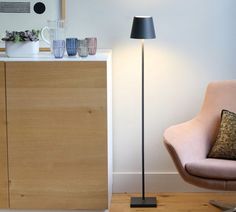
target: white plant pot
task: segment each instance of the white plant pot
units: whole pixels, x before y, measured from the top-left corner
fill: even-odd
[[[30,41],[18,42],[6,41],[5,43],[5,47],[6,55],[9,57],[35,57],[38,55],[39,51],[39,41]]]

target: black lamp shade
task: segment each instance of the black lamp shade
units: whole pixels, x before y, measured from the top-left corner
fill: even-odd
[[[154,27],[153,18],[149,16],[146,17],[142,16],[135,16],[133,19],[133,23],[131,32],[131,36],[129,37],[136,39],[152,39],[156,38],[155,31]]]

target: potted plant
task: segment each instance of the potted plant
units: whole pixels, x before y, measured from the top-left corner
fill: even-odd
[[[6,31],[6,36],[1,40],[5,41],[5,45],[6,55],[9,57],[32,57],[36,56],[39,52],[39,37],[40,31],[38,30],[28,30],[24,31],[11,31],[13,32]]]

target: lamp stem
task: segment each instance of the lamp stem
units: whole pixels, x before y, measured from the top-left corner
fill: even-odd
[[[142,39],[142,199],[145,200],[145,168],[144,151],[144,39]]]
[[[144,40],[142,40],[142,77],[141,81],[142,81],[141,85],[142,95],[141,93],[142,109],[141,108],[142,114],[141,119],[142,125],[142,197],[131,197],[131,202],[130,206],[131,208],[136,207],[157,207],[157,202],[156,197],[145,197],[145,159],[144,155],[145,151],[144,139],[144,132],[145,134],[144,127],[144,122],[145,124],[144,117],[144,102],[145,98],[144,91],[144,84],[145,80],[144,75]]]

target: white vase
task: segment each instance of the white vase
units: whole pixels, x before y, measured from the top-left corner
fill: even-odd
[[[39,41],[30,41],[18,42],[6,41],[5,43],[5,47],[6,55],[9,57],[35,57],[38,55],[39,51]]]

